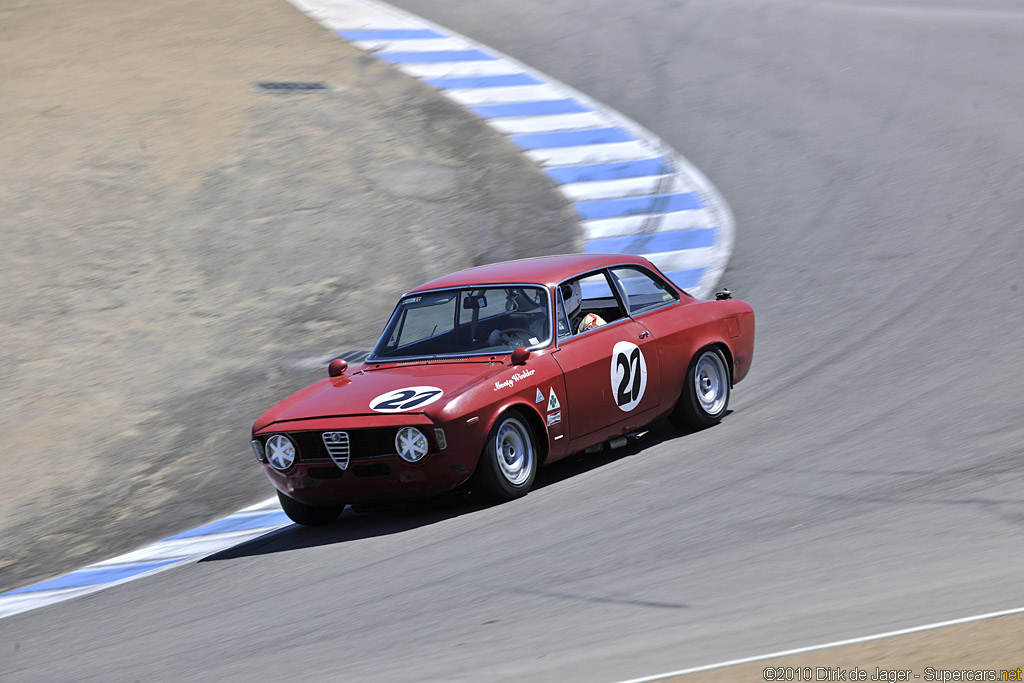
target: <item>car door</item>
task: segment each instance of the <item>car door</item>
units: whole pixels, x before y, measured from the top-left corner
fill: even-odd
[[[682,389],[684,376],[692,353],[690,325],[700,321],[693,320],[693,309],[680,305],[680,297],[673,287],[659,275],[639,265],[631,264],[609,268],[613,283],[617,285],[620,297],[625,302],[630,318],[646,327],[655,343],[660,366],[661,396],[662,414],[674,405]]]
[[[578,450],[636,429],[648,423],[657,412],[660,396],[660,371],[657,351],[653,338],[644,326],[628,317],[618,292],[612,287],[605,270],[580,278],[583,291],[583,311],[599,314],[605,324],[578,333],[569,320],[560,299],[557,314],[566,318],[556,327],[567,332],[559,340],[557,349],[553,354],[563,373],[566,389],[561,408],[569,414],[570,448]]]

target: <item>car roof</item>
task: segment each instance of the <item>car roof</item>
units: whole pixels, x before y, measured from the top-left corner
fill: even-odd
[[[478,266],[447,275],[428,282],[413,289],[410,293],[428,290],[478,285],[512,283],[533,283],[548,286],[552,286],[575,275],[604,267],[626,263],[642,265],[648,268],[654,268],[648,260],[639,256],[624,254],[566,254],[560,255],[537,257]]]

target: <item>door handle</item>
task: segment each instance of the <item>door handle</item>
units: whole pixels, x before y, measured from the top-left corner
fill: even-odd
[[[639,335],[639,338],[642,339],[649,337],[650,333],[649,331],[645,331]]]

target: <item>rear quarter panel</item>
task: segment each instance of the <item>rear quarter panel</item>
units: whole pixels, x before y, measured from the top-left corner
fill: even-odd
[[[680,303],[637,316],[637,320],[650,330],[657,341],[661,373],[661,413],[665,414],[671,410],[681,394],[685,373],[692,358],[704,347],[718,345],[725,347],[732,371],[733,383],[741,381],[748,372],[752,361],[754,336],[754,316],[752,307],[743,300],[705,301],[685,298]]]

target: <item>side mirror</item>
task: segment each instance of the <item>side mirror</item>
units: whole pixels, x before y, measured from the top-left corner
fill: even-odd
[[[348,369],[348,363],[343,359],[339,358],[331,361],[328,368],[328,373],[330,377],[336,377],[341,375]]]
[[[523,347],[518,347],[511,353],[511,361],[513,365],[524,365],[531,354],[527,348]]]

